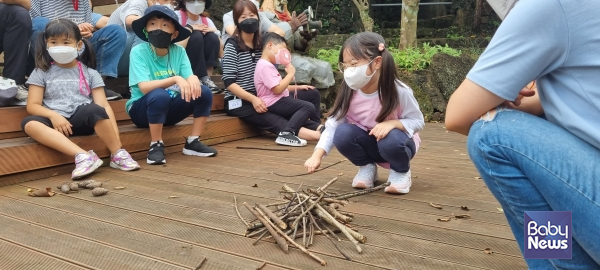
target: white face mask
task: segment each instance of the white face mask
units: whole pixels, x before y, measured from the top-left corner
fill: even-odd
[[[205,2],[201,2],[195,1],[192,3],[186,3],[186,9],[191,13],[197,15],[201,14],[205,9]]]
[[[368,84],[376,72],[375,69],[370,76],[366,74],[367,70],[369,66],[374,60],[374,59],[367,64],[359,66],[353,67],[348,67],[343,73],[345,82],[351,89],[356,90],[362,89],[366,85]]]
[[[55,62],[59,63],[60,64],[68,64],[72,62],[76,59],[78,55],[78,51],[77,48],[69,46],[54,46],[56,47],[51,47],[47,49],[49,54]]]

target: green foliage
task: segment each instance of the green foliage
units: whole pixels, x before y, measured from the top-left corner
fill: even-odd
[[[339,45],[332,49],[319,49],[317,53],[317,58],[323,61],[325,61],[331,64],[333,70],[338,70],[339,56],[340,51],[342,46],[339,46]]]
[[[461,55],[462,51],[448,47],[448,45],[442,46],[439,45],[431,46],[430,43],[423,43],[423,47],[414,47],[403,50],[401,50],[394,48],[390,48],[391,53],[397,66],[401,69],[409,71],[421,70],[427,68],[430,64],[434,55],[442,53],[457,57]]]
[[[448,33],[447,36],[448,39],[453,40],[457,40],[462,39],[465,37],[461,35],[456,33]]]
[[[459,50],[448,47],[448,45],[442,46],[438,45],[432,46],[428,43],[423,43],[423,47],[415,47],[404,50],[400,50],[395,48],[387,48],[391,53],[398,68],[410,71],[420,70],[427,68],[430,64],[434,55],[441,53],[456,57],[460,56],[463,53]],[[338,70],[339,55],[341,46],[336,46],[336,48],[330,49],[320,49],[317,53],[317,58],[324,61],[329,62],[334,70]]]

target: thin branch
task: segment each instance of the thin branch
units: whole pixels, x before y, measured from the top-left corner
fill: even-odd
[[[238,209],[237,204],[237,200],[235,195],[234,197],[234,207],[236,212],[238,216],[246,226],[247,228],[251,228],[250,227],[249,223],[245,221],[243,217],[241,215]]]
[[[269,224],[269,220],[261,215],[261,213],[256,210],[255,210],[244,202],[243,204],[253,215],[259,219],[275,239],[276,241],[284,252],[287,253],[289,248],[288,249],[288,245],[285,241],[285,240],[278,236],[276,231],[274,230],[279,229],[273,225],[272,227],[270,222]]]
[[[359,191],[340,194],[334,197],[334,199],[339,200],[345,200],[352,197],[363,195],[382,189],[390,185],[390,182],[386,182],[386,183],[376,186],[372,188],[366,189]]]
[[[254,147],[238,146],[235,148],[240,149],[249,149],[256,150],[273,151],[292,151],[289,149],[271,148]]]
[[[280,174],[276,172],[274,172],[272,173],[278,176],[285,177],[294,177],[308,175],[313,173],[303,173],[299,174],[291,175],[286,175]],[[320,169],[316,170],[313,172],[314,173],[319,172],[326,169],[336,165],[342,162],[346,161],[346,159],[344,159],[339,161],[324,167]]]

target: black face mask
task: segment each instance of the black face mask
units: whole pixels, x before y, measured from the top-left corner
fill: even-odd
[[[248,18],[239,23],[239,28],[244,32],[249,34],[253,34],[256,33],[259,27],[259,23],[258,19],[254,18]]]
[[[171,43],[172,38],[172,34],[166,32],[159,29],[151,31],[147,33],[147,35],[149,43],[153,45],[154,47],[159,48],[168,48]]]

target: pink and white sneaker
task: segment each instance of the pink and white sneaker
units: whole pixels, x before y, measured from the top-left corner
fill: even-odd
[[[410,188],[412,184],[411,175],[411,171],[404,173],[397,172],[390,168],[390,173],[388,178],[388,182],[390,182],[390,186],[386,187],[384,191],[391,194],[405,194],[409,193]]]
[[[110,167],[118,169],[125,171],[130,171],[137,170],[141,167],[140,166],[136,161],[132,159],[131,155],[125,150],[121,149],[117,151],[115,155],[111,157],[110,163]]]
[[[374,185],[374,183],[377,179],[377,165],[373,163],[372,164],[368,164],[363,166],[359,166],[359,170],[357,174],[354,178],[351,186],[357,189],[361,189],[372,188]]]
[[[100,167],[104,162],[91,150],[86,153],[80,153],[75,156],[75,160],[76,166],[72,173],[72,180],[79,179],[90,174]]]

